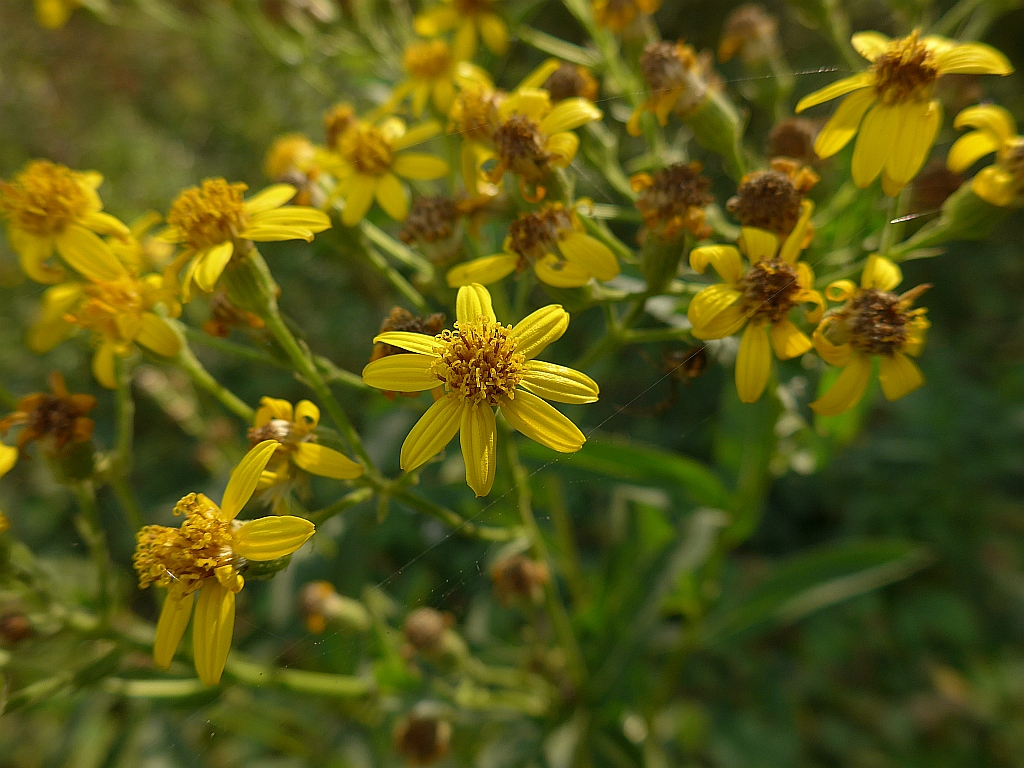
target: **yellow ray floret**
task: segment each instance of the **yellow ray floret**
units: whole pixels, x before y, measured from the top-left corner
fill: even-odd
[[[468,483],[478,497],[488,494],[493,483],[496,458],[495,406],[514,429],[551,449],[562,452],[576,452],[587,439],[572,422],[544,400],[566,403],[589,403],[598,400],[598,385],[582,372],[534,359],[546,346],[561,336],[568,326],[569,316],[559,305],[549,305],[532,313],[513,327],[500,325],[495,316],[487,289],[477,283],[459,288],[455,330],[434,336],[405,332],[386,332],[374,340],[407,350],[410,354],[393,355],[371,362],[363,370],[363,379],[368,385],[384,390],[411,392],[430,390],[442,385],[445,393],[436,400],[409,433],[401,449],[401,467],[413,472],[444,448],[460,432]]]
[[[510,39],[507,24],[495,11],[497,0],[443,0],[440,4],[417,15],[414,20],[414,28],[417,34],[424,37],[434,37],[455,30],[453,49],[458,59],[470,60],[476,52],[478,37],[482,37],[489,50],[498,55],[504,54],[508,48]]]
[[[803,98],[797,105],[796,112],[842,96],[846,97],[818,135],[814,151],[822,158],[834,155],[856,136],[851,171],[856,185],[865,189],[881,174],[883,191],[893,197],[917,175],[928,156],[941,122],[941,104],[933,95],[936,81],[946,74],[1010,74],[1013,69],[1006,57],[994,48],[980,43],[960,43],[937,36],[921,36],[916,30],[907,37],[892,40],[876,32],[862,32],[852,36],[853,47],[871,64],[868,70],[838,81]]]
[[[970,127],[975,129],[957,139],[950,149],[947,159],[947,167],[955,173],[962,173],[979,160],[987,155],[995,153],[995,162],[978,172],[971,184],[971,189],[980,197],[993,205],[1002,207],[1024,205],[1024,136],[1017,135],[1017,125],[1012,115],[1005,109],[996,105],[986,104],[967,108],[959,113],[953,123],[956,128]]]
[[[219,506],[202,494],[189,494],[176,504],[175,513],[186,516],[180,528],[153,525],[144,527],[137,535],[137,547],[133,560],[141,589],[153,584],[166,588],[168,593],[159,618],[154,645],[154,659],[157,667],[169,667],[195,607],[193,631],[193,659],[198,676],[206,685],[216,685],[220,680],[230,648],[235,612],[235,596],[244,586],[243,573],[248,561],[268,561],[282,558],[298,550],[315,532],[314,524],[305,519],[289,516],[271,516],[242,523],[235,519],[255,491],[265,468],[279,447],[277,441],[267,440],[252,448],[232,473]]]

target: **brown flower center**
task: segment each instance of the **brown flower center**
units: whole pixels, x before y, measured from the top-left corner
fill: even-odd
[[[860,290],[850,301],[847,310],[849,314],[848,324],[851,345],[869,354],[891,355],[902,348],[907,339],[908,316],[900,297],[895,294],[874,289]]]
[[[447,43],[439,39],[410,44],[403,54],[403,65],[411,77],[418,79],[435,79],[449,71],[452,65],[452,58],[450,49]]]
[[[456,97],[449,114],[451,123],[450,130],[461,135],[464,139],[489,139],[495,131],[499,121],[497,109],[502,97],[500,93],[482,86],[471,86],[461,90]]]
[[[668,90],[687,84],[691,70],[697,69],[697,59],[691,47],[666,41],[647,44],[640,57],[639,64],[642,76],[650,88],[655,91]]]
[[[525,359],[522,353],[516,352],[517,340],[509,335],[511,328],[479,318],[477,322],[469,324],[464,328],[456,322],[456,332],[444,331],[439,337],[444,347],[435,366],[435,374],[444,384],[447,391],[457,393],[459,397],[470,402],[497,405],[502,397],[514,398],[515,389],[525,373]]]
[[[89,208],[89,195],[82,189],[81,175],[62,165],[58,165],[44,160],[37,160],[29,163],[23,171],[16,176],[13,182],[0,182],[0,214],[12,220],[17,227],[37,236],[47,236],[60,233],[70,224],[83,216]]]
[[[796,304],[795,297],[800,290],[796,268],[776,256],[771,259],[765,259],[753,264],[740,281],[739,287],[742,293],[742,309],[752,319],[775,323],[783,319]]]
[[[453,4],[460,16],[474,16],[493,12],[492,5],[492,0],[454,0]]]
[[[917,30],[905,38],[893,40],[888,47],[873,63],[871,68],[875,76],[875,89],[879,99],[888,104],[900,103],[927,98],[930,94],[932,85],[939,76],[932,52],[919,39]]]
[[[779,122],[772,130],[769,136],[769,156],[790,158],[803,163],[812,162],[816,157],[813,148],[818,131],[817,127],[814,122],[805,118],[797,117],[792,117]]]
[[[460,212],[456,202],[444,196],[426,197],[419,196],[415,199],[400,234],[401,239],[408,244],[418,241],[430,243],[452,237]]]
[[[541,258],[547,253],[558,253],[557,245],[560,238],[574,229],[571,215],[561,203],[545,204],[539,211],[521,214],[509,227],[510,248],[521,258],[531,263]]]
[[[197,250],[205,249],[236,238],[246,225],[243,193],[248,187],[243,183],[230,184],[223,178],[203,180],[201,187],[192,187],[181,192],[172,205],[167,217],[167,222],[182,231],[189,246]]]
[[[390,143],[381,130],[374,126],[366,123],[360,123],[350,127],[340,138],[340,152],[359,172],[371,175],[381,175],[391,167],[393,155]]]
[[[326,142],[329,147],[337,149],[342,135],[356,123],[356,117],[355,112],[351,105],[344,103],[339,103],[330,108],[323,116],[323,123]]]
[[[394,307],[387,318],[381,324],[379,332],[402,331],[424,334],[430,336],[435,336],[443,331],[446,319],[444,313],[435,313],[425,318],[418,317],[401,307]],[[374,346],[371,361],[395,354],[408,354],[407,350],[379,342]]]
[[[548,91],[552,102],[556,102],[573,97],[581,97],[594,100],[597,94],[596,81],[584,70],[578,66],[563,62],[547,79],[541,87]]]
[[[641,175],[634,177],[636,184],[642,190],[636,204],[641,213],[648,228],[659,230],[663,237],[671,239],[683,226],[698,236],[706,236],[703,209],[715,200],[710,191],[710,182],[701,172],[703,167],[697,162],[673,164],[648,178]]]
[[[549,155],[544,146],[545,141],[537,123],[523,115],[514,114],[501,124],[495,132],[493,140],[500,159],[507,169],[529,181],[539,181],[546,177],[549,171]]]
[[[737,189],[737,194],[727,202],[727,209],[734,214],[743,226],[759,228],[778,233],[789,233],[799,220],[801,204],[803,197],[787,174],[776,170],[763,170],[747,174]]]

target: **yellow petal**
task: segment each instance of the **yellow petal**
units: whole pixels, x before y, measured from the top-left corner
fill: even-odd
[[[1007,75],[1013,72],[1013,68],[1009,61],[1001,52],[990,46],[980,43],[962,43],[937,54],[935,62],[940,75],[951,74],[984,74]]]
[[[573,288],[580,287],[589,283],[592,277],[590,272],[577,265],[561,259],[551,254],[547,254],[534,263],[534,271],[541,282],[559,288]]]
[[[320,418],[320,410],[315,404],[308,400],[302,400],[296,405],[294,421],[308,432],[313,429],[318,425]]]
[[[364,470],[363,465],[352,460],[339,452],[315,443],[304,442],[297,444],[291,458],[297,466],[310,473],[318,476],[343,480],[353,479],[362,475]]]
[[[465,465],[467,483],[474,492],[477,497],[485,496],[490,492],[494,480],[496,461],[496,428],[493,408],[486,403],[469,404],[462,409],[460,428],[461,447]]]
[[[741,305],[737,303],[727,307],[720,312],[711,320],[705,324],[693,327],[692,332],[694,337],[703,340],[720,339],[734,334],[741,330],[749,318],[747,314],[742,310]]]
[[[583,233],[574,231],[559,241],[559,248],[569,262],[585,270],[601,281],[606,281],[615,278],[620,272],[619,263],[612,251],[605,245],[599,241]]]
[[[118,344],[110,340],[104,340],[97,349],[93,356],[92,363],[92,372],[96,380],[104,387],[110,389],[117,389],[117,383],[115,369],[115,357]]]
[[[906,116],[906,105],[900,104],[891,105],[878,103],[866,114],[856,141],[852,160],[851,171],[854,182],[859,188],[866,188],[878,177],[892,152],[902,122]]]
[[[59,317],[55,319],[42,319],[31,326],[26,337],[26,344],[31,351],[37,354],[45,354],[62,342],[69,338],[77,331],[78,327],[65,321]]]
[[[1001,207],[1006,207],[1013,204],[1016,194],[1016,182],[1014,176],[1005,170],[996,166],[990,166],[981,170],[972,181],[971,189],[979,197],[993,205]]]
[[[17,448],[0,443],[0,478],[11,470],[16,463],[19,456],[19,452]]]
[[[342,222],[347,226],[355,226],[366,214],[372,205],[377,185],[377,177],[361,175],[354,178],[350,184],[345,197],[345,206],[342,216]]]
[[[291,403],[287,400],[272,398],[265,396],[260,399],[260,407],[257,411],[255,416],[254,425],[258,428],[264,426],[272,420],[277,419],[290,422],[293,420],[293,408]]]
[[[483,285],[476,283],[459,287],[456,301],[457,319],[460,327],[467,327],[478,322],[481,317],[486,319],[491,323],[496,323],[496,317],[493,310],[490,293]]]
[[[439,35],[452,29],[457,25],[460,19],[459,14],[452,5],[438,5],[417,15],[414,20],[414,29],[417,35],[424,37],[431,37]]]
[[[779,251],[779,257],[790,264],[796,264],[802,251],[808,228],[814,208],[813,202],[808,200],[802,200],[800,208],[801,213],[797,223],[792,231],[786,238]],[[811,273],[811,281],[804,286],[809,287],[813,282],[813,273]]]
[[[115,217],[103,211],[91,211],[82,216],[79,222],[88,229],[100,235],[111,235],[119,238],[123,238],[130,235],[130,230],[125,224]]]
[[[750,322],[747,326],[741,339],[735,369],[735,378],[739,399],[746,404],[756,402],[762,394],[769,378],[772,358],[766,324]]]
[[[814,148],[816,155],[822,159],[830,157],[838,152],[856,135],[866,111],[876,100],[875,90],[867,88],[850,95],[842,101],[836,111],[821,130],[816,138]]]
[[[293,199],[297,191],[295,187],[289,184],[275,184],[264,189],[244,202],[245,214],[250,217],[281,207]]]
[[[569,314],[559,305],[548,305],[535,311],[516,324],[508,335],[517,341],[516,351],[521,353],[530,361],[545,348],[563,335],[569,324]]]
[[[405,178],[417,180],[433,180],[446,176],[450,170],[449,164],[442,159],[429,154],[408,152],[397,155],[394,159],[392,165],[392,171],[396,174]]]
[[[879,359],[879,380],[885,397],[891,401],[899,399],[925,384],[924,379],[919,368],[911,359],[901,352],[897,351],[891,356],[882,355]]]
[[[713,267],[723,281],[731,285],[736,284],[745,273],[739,251],[735,247],[726,245],[714,245],[695,248],[690,251],[689,262],[692,269],[699,273],[704,273],[709,264]]]
[[[859,54],[870,62],[874,62],[879,55],[885,52],[891,39],[880,33],[873,31],[858,32],[852,36],[851,42],[853,47]]]
[[[425,391],[439,386],[441,380],[431,371],[435,361],[435,357],[417,354],[397,354],[378,359],[365,366],[362,373],[363,382],[370,386],[387,391],[412,392]]]
[[[514,114],[518,114],[528,117],[538,123],[550,112],[550,96],[547,91],[539,88],[524,88],[520,86],[511,97],[504,100],[499,107],[499,119],[506,120]]]
[[[542,399],[525,391],[520,390],[515,393],[515,399],[501,398],[501,412],[511,426],[526,436],[547,447],[559,452],[568,453],[578,451],[587,439],[570,420]]]
[[[813,333],[813,346],[820,356],[828,363],[834,366],[844,367],[848,364],[853,353],[852,346],[848,343],[837,345],[833,344],[828,338],[826,332],[834,317],[830,317],[824,320]]]
[[[385,173],[380,177],[376,191],[376,200],[390,217],[399,221],[404,220],[408,214],[409,206],[409,200],[408,193],[405,187],[393,173]]]
[[[439,399],[428,409],[414,426],[403,443],[400,456],[400,467],[407,472],[416,469],[446,447],[459,430],[462,418],[462,411],[465,405],[464,401],[453,393]]]
[[[851,356],[849,361],[826,393],[810,404],[811,409],[820,416],[830,416],[837,415],[851,408],[858,403],[863,396],[869,382],[872,368],[871,359],[863,354],[856,353]]]
[[[442,79],[435,81],[432,91],[432,101],[435,107],[441,114],[448,114],[456,94],[456,90],[452,81],[448,79]]]
[[[889,156],[885,168],[886,174],[895,186],[901,188],[910,182],[919,172],[932,148],[942,117],[942,109],[940,103],[936,101],[910,105],[904,111],[892,151]]]
[[[597,383],[583,373],[567,367],[543,361],[532,360],[527,363],[526,373],[521,382],[523,387],[539,397],[557,402],[572,404],[592,403],[598,400],[599,390]]]
[[[505,22],[495,14],[487,13],[479,17],[480,34],[489,50],[496,55],[504,55],[509,45],[509,33]]]
[[[692,299],[688,308],[688,316],[695,333],[701,333],[703,337],[704,330],[725,310],[738,302],[742,294],[727,284],[722,283],[709,286],[703,289]],[[738,326],[724,335],[729,335],[740,329]]]
[[[476,51],[477,45],[477,37],[476,26],[471,18],[463,17],[455,35],[452,45],[452,51],[453,57],[457,60],[463,61],[472,59]]]
[[[442,344],[435,337],[427,334],[401,331],[390,331],[378,335],[373,339],[373,343],[383,343],[422,355],[437,357]]]
[[[246,522],[235,532],[232,549],[236,554],[254,561],[268,561],[287,556],[298,550],[315,532],[315,525],[308,520],[294,516],[273,515]]]
[[[153,655],[156,666],[165,669],[169,668],[191,616],[194,600],[194,592],[178,598],[172,591],[166,597],[157,624],[153,650]]]
[[[579,97],[572,97],[560,102],[544,117],[539,126],[542,133],[549,135],[572,130],[588,123],[603,118],[603,112],[587,99]]]
[[[862,272],[861,283],[861,288],[873,288],[883,291],[890,291],[897,287],[902,281],[902,273],[898,265],[888,259],[877,254],[871,254]]]
[[[211,248],[201,255],[197,256],[198,264],[194,274],[194,280],[201,290],[212,293],[216,284],[233,255],[234,251],[233,241],[226,241]]]
[[[947,159],[947,168],[954,173],[962,173],[984,156],[998,151],[1002,143],[996,136],[987,131],[974,130],[958,138],[951,147]]]
[[[180,338],[164,319],[151,312],[144,312],[141,317],[141,322],[136,341],[143,346],[159,355],[171,358],[175,357],[180,349]]]
[[[521,81],[517,87],[517,90],[527,88],[540,89],[552,74],[559,69],[561,65],[561,61],[554,58],[549,58],[536,68]]]
[[[56,284],[65,278],[67,273],[63,268],[51,266],[45,262],[52,255],[54,248],[54,242],[52,237],[37,237],[24,232],[13,227],[9,227],[8,235],[12,248],[19,256],[19,262],[22,269],[29,278],[37,282],[45,284]]]
[[[315,232],[309,228],[298,226],[271,225],[259,226],[253,225],[245,229],[240,236],[258,242],[272,242],[292,240],[304,240],[308,242],[314,240]]]
[[[1014,136],[1017,131],[1016,122],[1013,117],[1006,109],[994,104],[983,104],[964,109],[955,118],[954,127],[959,129],[968,126],[987,132],[996,138],[1000,143]]]
[[[193,630],[193,654],[195,667],[200,680],[207,685],[217,685],[220,681],[230,648],[235,612],[235,594],[223,586],[215,579],[210,578],[205,581],[200,591],[196,606]]]
[[[545,150],[552,155],[552,163],[557,166],[562,167],[566,167],[571,164],[577,153],[580,142],[579,138],[576,134],[569,132],[564,132],[551,135],[545,143]]]
[[[321,232],[331,227],[331,220],[324,212],[318,209],[306,206],[290,206],[268,211],[249,217],[249,225],[253,227],[280,226],[300,227],[316,232]],[[244,230],[240,237],[247,237]]]
[[[795,111],[798,114],[806,109],[860,89],[867,88],[873,84],[874,78],[869,70],[837,81],[826,87],[812,93],[800,100]]]
[[[776,356],[781,360],[787,360],[804,354],[812,348],[811,340],[786,317],[772,324],[770,336],[772,344]]]
[[[778,237],[773,233],[761,229],[749,227],[742,227],[740,236],[737,241],[740,249],[752,264],[773,258],[778,250],[779,244]]]
[[[73,224],[55,238],[55,244],[62,259],[80,274],[91,279],[101,281],[114,281],[126,275],[126,269],[117,258],[110,246],[94,233],[81,226]]]
[[[280,445],[276,440],[265,440],[251,448],[232,472],[222,499],[219,518],[225,521],[233,520],[249,500],[256,488],[262,472]]]
[[[457,265],[448,271],[446,278],[447,284],[452,288],[478,283],[484,285],[495,283],[515,271],[519,258],[515,255],[502,253],[490,256],[481,257],[465,263]]]
[[[407,130],[399,136],[391,141],[391,147],[396,152],[425,142],[441,133],[442,127],[440,123],[432,120],[420,124]]]

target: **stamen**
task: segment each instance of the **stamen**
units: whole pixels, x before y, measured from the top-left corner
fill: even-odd
[[[90,197],[83,188],[83,175],[64,166],[43,160],[31,161],[11,182],[0,182],[0,215],[11,220],[18,228],[38,236],[48,236],[62,232],[68,225],[86,213],[90,203]]]
[[[245,227],[245,213],[243,195],[248,186],[242,183],[230,184],[223,178],[203,180],[201,187],[192,187],[181,192],[173,203],[167,218],[168,223],[184,232],[187,244],[196,250],[202,250],[236,238]]]
[[[477,322],[462,327],[456,322],[456,332],[445,331],[437,337],[444,343],[444,348],[434,367],[434,373],[443,382],[447,391],[457,393],[461,398],[470,402],[497,405],[502,397],[514,398],[516,388],[525,373],[525,357],[516,351],[517,340],[509,335],[511,329],[479,317]]]
[[[390,143],[380,129],[367,123],[361,122],[353,126],[342,135],[340,141],[340,150],[343,156],[360,172],[371,175],[380,175],[390,168],[393,156]]]

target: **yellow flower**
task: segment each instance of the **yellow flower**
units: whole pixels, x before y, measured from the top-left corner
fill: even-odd
[[[618,261],[607,246],[586,234],[574,208],[568,209],[561,203],[545,204],[540,210],[522,214],[509,226],[509,233],[504,242],[504,253],[479,258],[456,266],[447,273],[448,286],[457,287],[478,283],[486,285],[496,282],[517,270],[522,271],[532,266],[538,278],[543,282],[556,287],[567,288],[585,285],[593,276],[602,281],[612,279],[620,273]]]
[[[958,138],[951,148],[947,160],[947,167],[955,173],[961,173],[987,154],[996,153],[995,163],[979,171],[972,181],[972,189],[975,194],[993,205],[1001,207],[1024,205],[1024,136],[1017,135],[1017,127],[1013,116],[1005,109],[996,105],[986,104],[967,108],[959,113],[954,122],[956,129],[968,126],[976,129]]]
[[[817,136],[814,149],[821,159],[835,155],[857,134],[851,166],[852,177],[857,187],[866,188],[881,174],[884,194],[894,196],[917,175],[929,153],[941,122],[941,103],[932,97],[937,79],[945,74],[1010,74],[1014,69],[1000,51],[979,43],[960,43],[937,36],[920,36],[916,29],[908,37],[891,40],[877,32],[856,33],[852,39],[853,47],[872,64],[867,70],[836,82],[803,98],[797,105],[796,112],[850,93]]]
[[[80,0],[35,0],[35,8],[37,20],[40,25],[49,29],[56,29],[62,27],[67,21],[73,11],[82,4]]]
[[[476,51],[478,34],[493,53],[501,55],[507,51],[509,44],[508,27],[502,18],[494,12],[495,0],[442,0],[441,4],[419,14],[414,18],[414,29],[417,34],[424,37],[435,37],[451,30],[456,30],[453,47],[456,57],[461,60],[471,60]]]
[[[709,93],[709,78],[712,74],[710,58],[705,55],[698,55],[692,47],[681,42],[660,41],[648,44],[639,58],[641,74],[650,91],[650,95],[643,104],[636,108],[626,124],[629,135],[638,136],[642,135],[641,117],[644,111],[653,113],[661,126],[666,125],[670,114],[675,113],[684,120],[692,114],[703,104]]]
[[[243,573],[250,562],[263,562],[282,558],[298,550],[315,532],[314,525],[306,519],[289,516],[270,516],[242,523],[235,519],[255,491],[264,468],[277,451],[278,443],[269,439],[251,449],[232,473],[219,507],[203,494],[188,494],[175,506],[175,514],[184,514],[185,518],[180,528],[151,525],[139,530],[133,562],[143,589],[154,583],[169,590],[158,621],[153,653],[156,666],[169,667],[196,604],[193,632],[193,659],[199,678],[207,685],[216,685],[220,680],[230,648],[235,612],[235,596],[244,586]]]
[[[811,322],[817,321],[824,306],[823,298],[813,289],[814,275],[810,266],[799,260],[813,206],[805,200],[801,220],[779,248],[779,238],[773,233],[755,228],[743,228],[739,241],[740,251],[731,246],[716,245],[693,249],[690,254],[690,266],[702,274],[710,263],[724,282],[705,288],[692,299],[688,313],[695,337],[704,340],[725,338],[746,327],[740,342],[735,371],[735,380],[740,401],[749,403],[757,401],[763,393],[771,371],[772,349],[780,361],[797,357],[812,349],[812,341],[787,318],[791,310],[803,302],[815,305],[807,314]],[[745,270],[740,256],[741,250],[750,263]]]
[[[571,163],[579,147],[579,137],[571,131],[592,121],[602,119],[603,113],[591,102],[581,97],[565,99],[553,107],[548,91],[535,87],[521,86],[498,106],[498,123],[491,138],[498,164],[490,173],[491,182],[499,182],[506,171],[519,176],[523,197],[535,203],[544,197],[545,189],[538,184],[549,176],[553,166],[566,167]],[[533,196],[526,192],[525,183],[536,184],[536,192]]]
[[[174,252],[173,246],[155,236],[152,232],[153,228],[162,221],[162,217],[156,211],[149,211],[131,223],[127,236],[121,237],[108,237],[107,242],[117,257],[134,276],[162,269],[168,263]]]
[[[595,21],[600,25],[607,28],[616,33],[621,33],[634,22],[638,15],[652,15],[658,11],[662,4],[662,0],[592,0],[592,7]]]
[[[76,172],[66,167],[43,160],[33,160],[10,182],[0,182],[0,217],[8,221],[8,237],[13,250],[19,255],[22,268],[28,277],[38,282],[52,284],[62,281],[66,276],[65,270],[47,263],[55,249],[63,261],[84,277],[100,280],[113,280],[125,274],[125,269],[107,244],[98,235],[128,236],[128,228],[116,218],[102,211],[102,203],[96,191],[103,177],[95,172]]]
[[[588,403],[598,400],[599,388],[589,377],[573,369],[533,359],[548,345],[560,337],[568,326],[569,316],[560,305],[549,305],[536,311],[511,328],[497,323],[488,291],[480,284],[459,288],[455,332],[446,331],[434,337],[409,332],[387,332],[373,340],[405,349],[415,354],[392,355],[372,362],[363,369],[363,380],[371,386],[387,391],[428,391],[442,384],[445,390],[412,429],[403,444],[400,458],[402,470],[413,471],[439,452],[460,432],[468,484],[478,497],[488,494],[493,483],[496,457],[495,405],[511,426],[532,439],[556,451],[570,453],[579,450],[586,438],[570,420],[541,398],[567,403]]]
[[[69,282],[48,288],[42,296],[42,315],[29,330],[28,345],[36,353],[43,354],[70,336],[79,328],[91,330],[96,348],[92,363],[93,374],[100,384],[111,389],[116,387],[114,358],[131,355],[136,343],[163,357],[174,357],[180,349],[179,336],[155,310],[156,304],[163,304],[170,314],[180,313],[180,306],[164,286],[164,282],[159,275],[152,274],[139,278],[127,274],[117,281]]]
[[[827,313],[813,335],[815,348],[825,362],[843,368],[829,390],[809,405],[817,414],[825,416],[836,415],[856,405],[864,395],[871,377],[874,357],[879,360],[879,379],[884,395],[891,401],[901,398],[923,385],[924,379],[918,367],[908,356],[920,356],[929,324],[923,308],[911,309],[912,304],[929,285],[921,285],[901,295],[892,292],[903,279],[898,265],[873,253],[862,273],[860,289],[850,280],[835,281],[826,289],[826,297],[832,301],[845,301],[842,307]]]
[[[271,438],[280,444],[260,479],[258,490],[263,491],[279,485],[284,485],[296,479],[298,469],[317,476],[346,480],[361,476],[365,468],[339,452],[318,444],[314,432],[320,420],[319,407],[307,400],[302,400],[294,407],[286,400],[263,397],[254,419],[254,427],[249,430],[248,437],[252,446]]]
[[[403,65],[408,77],[397,85],[392,97],[387,102],[386,111],[392,111],[408,97],[412,96],[412,114],[417,118],[421,117],[428,100],[432,101],[436,110],[443,115],[448,114],[456,94],[456,83],[460,71],[473,66],[456,58],[447,43],[439,39],[411,42],[403,52]]]
[[[211,292],[233,256],[246,256],[252,241],[264,242],[300,239],[311,241],[315,234],[331,227],[329,216],[317,209],[303,206],[285,206],[296,194],[296,188],[287,184],[274,184],[246,200],[242,200],[246,185],[241,183],[230,184],[221,178],[203,180],[201,187],[191,187],[181,192],[172,205],[167,217],[168,227],[159,235],[163,241],[184,245],[184,251],[175,260],[169,269],[169,276],[176,276],[179,270],[188,263],[182,285],[183,301],[190,301],[193,281],[202,291]]]
[[[441,127],[436,121],[429,121],[408,129],[401,119],[390,117],[377,124],[363,120],[357,121],[343,131],[337,139],[337,153],[330,171],[338,178],[335,194],[345,201],[341,221],[347,226],[355,226],[367,214],[375,199],[389,216],[396,220],[404,220],[409,210],[409,192],[399,179],[431,180],[441,178],[449,172],[448,162],[427,153],[402,151],[433,138],[440,133]]]

